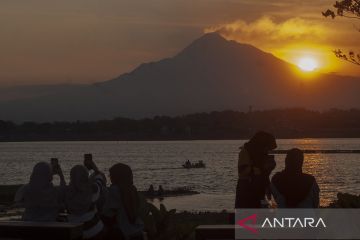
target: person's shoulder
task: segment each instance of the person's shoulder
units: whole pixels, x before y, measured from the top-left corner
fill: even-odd
[[[15,202],[19,202],[23,199],[26,192],[28,188],[28,184],[26,184],[21,186],[17,189],[17,190],[15,194],[14,199]]]
[[[110,185],[108,189],[108,192],[109,196],[120,196],[120,192],[119,188],[115,185]]]
[[[310,174],[304,173],[303,172],[303,176],[306,180],[315,182],[316,180],[314,176]]]
[[[250,157],[248,150],[247,150],[244,148],[243,147],[239,153],[239,160],[248,160]]]
[[[239,153],[239,154],[244,155],[248,155],[249,153],[249,151],[244,147],[242,147]]]

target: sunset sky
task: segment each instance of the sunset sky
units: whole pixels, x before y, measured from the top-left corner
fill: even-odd
[[[336,59],[331,51],[336,48],[347,50],[360,50],[359,42],[360,34],[355,28],[360,21],[337,18],[333,20],[322,17],[321,12],[329,8],[335,0],[279,0],[275,1],[261,0],[86,0],[64,0],[60,1],[34,0],[19,1],[15,0],[1,0],[0,5],[0,67],[0,85],[10,85],[44,83],[78,83],[104,81],[131,70],[141,63],[158,60],[175,54],[205,32],[218,31],[226,38],[248,43],[297,65],[301,59],[310,58],[317,62],[317,72],[335,72],[339,74],[360,76],[360,67]]]

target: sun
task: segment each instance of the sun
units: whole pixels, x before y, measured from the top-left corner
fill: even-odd
[[[302,57],[304,58],[300,58],[297,65],[302,70],[308,72],[314,71],[318,67],[318,63],[314,58],[308,57]]]

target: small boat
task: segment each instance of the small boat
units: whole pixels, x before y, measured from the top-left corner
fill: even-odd
[[[201,161],[200,161],[196,163],[190,163],[190,161],[187,161],[186,163],[182,165],[183,167],[187,169],[196,168],[204,168],[207,166]]]

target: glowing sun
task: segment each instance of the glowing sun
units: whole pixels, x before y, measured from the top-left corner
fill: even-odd
[[[318,62],[314,59],[309,57],[302,57],[304,58],[300,58],[297,65],[302,70],[308,72],[314,71],[318,66]]]

